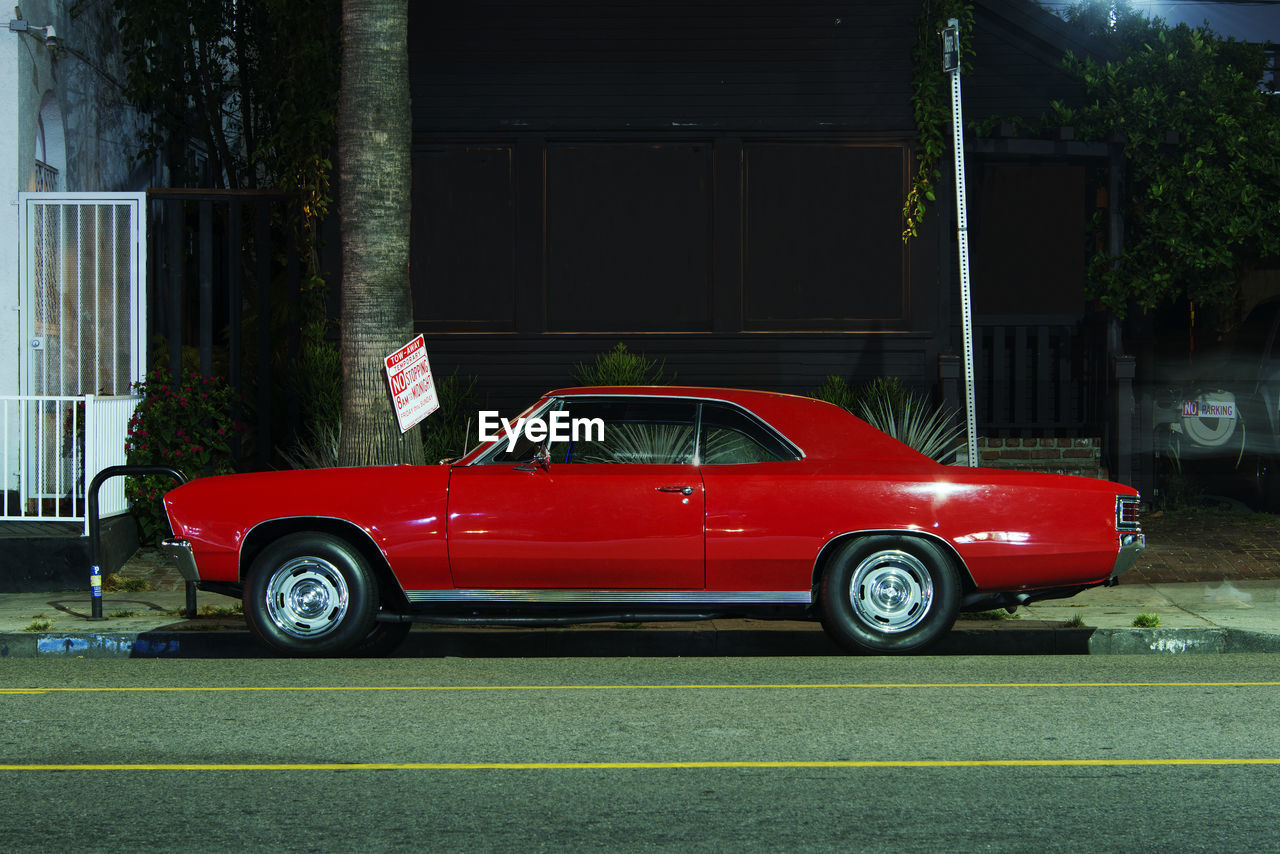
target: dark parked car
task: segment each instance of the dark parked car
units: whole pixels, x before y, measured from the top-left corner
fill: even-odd
[[[1155,451],[1163,457],[1165,471],[1193,472],[1214,488],[1242,487],[1248,496],[1267,509],[1280,509],[1280,378],[1280,297],[1259,303],[1238,327],[1203,351],[1191,365],[1168,366],[1160,372],[1154,402]]]

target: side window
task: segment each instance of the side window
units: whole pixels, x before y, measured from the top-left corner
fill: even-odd
[[[739,409],[719,404],[707,403],[702,406],[701,425],[701,460],[703,464],[744,464],[798,459],[797,453],[771,430]]]
[[[484,457],[478,461],[482,464],[516,464],[530,462],[544,442],[532,442],[522,430],[514,446],[508,451],[508,439],[504,436],[492,450],[488,451]],[[530,417],[548,420],[560,406],[559,401],[552,401],[531,414]],[[551,460],[555,462],[564,460],[564,449],[562,444],[556,443],[551,446]]]
[[[693,464],[696,406],[692,401],[620,397],[610,398],[566,399],[564,409],[573,422],[581,427],[570,442],[566,459],[569,463],[619,464]],[[561,458],[553,452],[553,460]]]

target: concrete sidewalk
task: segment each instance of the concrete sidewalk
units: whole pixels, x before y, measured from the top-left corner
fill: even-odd
[[[1280,652],[1280,579],[1169,583],[1129,583],[1024,607],[1013,617],[983,619],[963,614],[950,635],[930,652],[937,654],[1094,654]],[[201,592],[196,602],[202,613],[192,620],[181,616],[186,592],[176,584],[167,589],[103,594],[103,620],[90,620],[91,601],[87,591],[0,595],[0,657],[258,657],[270,654],[249,635],[235,599]],[[463,628],[418,624],[397,655],[409,657],[486,657],[770,655],[839,655],[817,623],[735,619],[693,622],[536,628]],[[1155,628],[1133,627],[1140,614],[1159,619]]]

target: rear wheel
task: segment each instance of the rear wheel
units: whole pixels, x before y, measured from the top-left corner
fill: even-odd
[[[846,650],[891,653],[915,651],[939,639],[953,624],[959,607],[959,583],[953,563],[937,546],[926,540],[908,537],[876,536],[856,540],[843,547],[831,560],[823,576],[819,597],[823,627]]]
[[[353,649],[373,633],[379,597],[375,577],[361,554],[346,541],[328,534],[301,533],[285,536],[264,550],[253,563],[244,588],[244,609],[248,626],[263,643],[279,652],[291,655],[341,655]]]

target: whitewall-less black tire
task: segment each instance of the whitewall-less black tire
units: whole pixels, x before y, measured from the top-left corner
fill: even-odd
[[[348,541],[324,533],[300,533],[288,535],[271,544],[253,561],[244,588],[244,609],[248,626],[264,644],[283,654],[304,656],[342,655],[354,649],[373,633],[379,599],[376,578],[359,552]]]
[[[950,630],[959,609],[960,587],[955,566],[939,546],[924,538],[876,535],[853,540],[841,547],[828,563],[821,582],[819,601],[823,626],[832,638],[848,651],[883,653],[909,652],[928,646]]]

